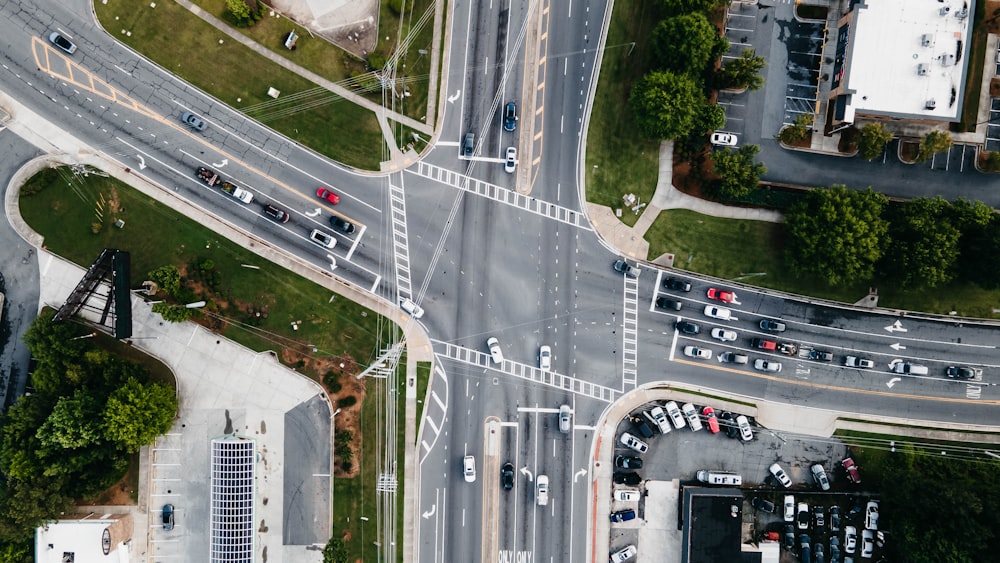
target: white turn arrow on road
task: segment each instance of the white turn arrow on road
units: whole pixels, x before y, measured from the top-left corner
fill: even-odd
[[[219,168],[226,166],[228,163],[228,159],[224,159],[219,163],[213,163],[212,165],[215,167],[221,167]]]
[[[454,96],[450,96],[447,98],[449,103],[453,103],[460,97],[461,89],[457,90]]]
[[[896,332],[907,332],[908,329],[902,328],[902,322],[898,320],[892,325],[884,327],[885,330],[891,333]]]
[[[533,481],[533,477],[531,472],[528,470],[527,466],[520,468],[521,473],[526,476],[529,482]]]
[[[902,381],[902,378],[896,377],[891,379],[886,383],[887,387],[891,388],[895,385],[894,384],[899,382]]]
[[[905,346],[898,343],[895,343],[890,345],[890,349],[891,348],[897,351],[906,349],[906,347]]]
[[[425,512],[422,513],[422,517],[425,519],[429,519],[430,517],[434,515],[436,508],[436,504],[432,504],[432,505],[429,511]]]
[[[143,171],[146,167],[145,161],[142,155],[141,154],[136,156],[138,157],[140,163],[138,168]]]
[[[322,212],[321,208],[314,208],[316,209],[312,212],[304,212],[305,215],[309,217],[313,217],[317,216]]]
[[[584,476],[588,473],[586,469],[580,469],[574,476],[574,483],[576,482],[579,477]]]

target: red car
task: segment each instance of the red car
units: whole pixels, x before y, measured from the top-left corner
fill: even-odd
[[[841,461],[844,468],[848,478],[853,483],[857,484],[861,482],[859,470],[852,458],[848,457]]]
[[[340,197],[335,193],[324,187],[317,188],[316,194],[318,198],[323,199],[334,205],[338,204],[340,201]]]
[[[728,291],[724,291],[717,288],[710,288],[707,292],[707,297],[710,299],[717,300],[721,301],[725,303],[731,303],[735,301],[736,297],[735,293]]]
[[[712,407],[708,406],[705,406],[702,411],[706,423],[710,432],[714,434],[719,432],[720,428],[719,423]]]

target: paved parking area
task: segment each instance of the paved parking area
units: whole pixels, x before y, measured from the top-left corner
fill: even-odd
[[[787,70],[787,80],[785,92],[785,110],[783,124],[792,124],[800,114],[816,114],[822,58],[822,50],[825,39],[826,29],[825,24],[801,22],[797,20],[780,22],[776,24],[781,30],[779,38],[785,45],[788,57]]]

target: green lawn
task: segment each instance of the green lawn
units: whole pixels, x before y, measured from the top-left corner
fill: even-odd
[[[638,133],[634,118],[627,108],[628,95],[633,84],[645,74],[650,65],[647,44],[652,29],[664,15],[661,3],[644,0],[618,0],[614,6],[587,135],[586,179],[587,201],[613,208],[622,208],[622,196],[628,193],[635,193],[641,202],[649,202],[655,190],[658,174],[659,142],[648,141]],[[631,226],[639,219],[630,209],[623,208],[622,221]],[[556,72],[555,59],[550,58],[548,72]]]
[[[374,114],[327,91],[257,54],[214,28],[175,2],[157,2],[154,9],[146,0],[109,0],[106,4],[95,0],[95,11],[101,23],[110,34],[148,57],[167,70],[228,105],[331,158],[358,168],[376,170],[383,154],[384,143]],[[267,96],[269,86],[282,93],[276,101]]]
[[[903,291],[886,284],[863,282],[832,288],[816,280],[798,279],[786,268],[783,258],[784,225],[763,222],[718,218],[683,210],[664,210],[644,235],[650,246],[648,259],[652,260],[665,253],[675,253],[675,267],[687,270],[757,286],[848,303],[853,303],[865,296],[870,284],[879,288],[879,306],[940,314],[956,311],[960,316],[996,318],[993,308],[1000,307],[1000,291],[985,290],[968,283],[954,283],[933,290]]]
[[[131,285],[136,288],[145,279],[148,272],[162,265],[173,264],[185,270],[193,264],[211,260],[219,277],[218,290],[210,294],[195,285],[192,295],[213,301],[206,310],[213,310],[225,322],[212,327],[221,333],[253,349],[283,351],[297,357],[347,355],[363,365],[375,357],[384,335],[384,319],[355,303],[271,263],[120,182],[92,175],[84,179],[72,176],[67,168],[43,170],[22,187],[21,212],[29,226],[43,235],[47,249],[80,265],[89,266],[104,248],[120,248],[131,253]],[[123,230],[111,226],[116,218],[126,221]],[[297,331],[291,328],[292,321],[302,321]],[[257,317],[257,311],[262,311],[266,318]],[[100,232],[92,233],[96,222]]]

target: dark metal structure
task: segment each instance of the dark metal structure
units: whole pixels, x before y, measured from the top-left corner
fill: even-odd
[[[100,313],[96,321],[92,315],[81,316],[81,320],[111,334],[115,338],[121,340],[130,338],[132,334],[132,321],[129,282],[130,274],[130,256],[128,252],[116,249],[105,249],[89,269],[63,305],[57,312],[53,320],[66,320],[77,315],[82,311],[90,311]]]

